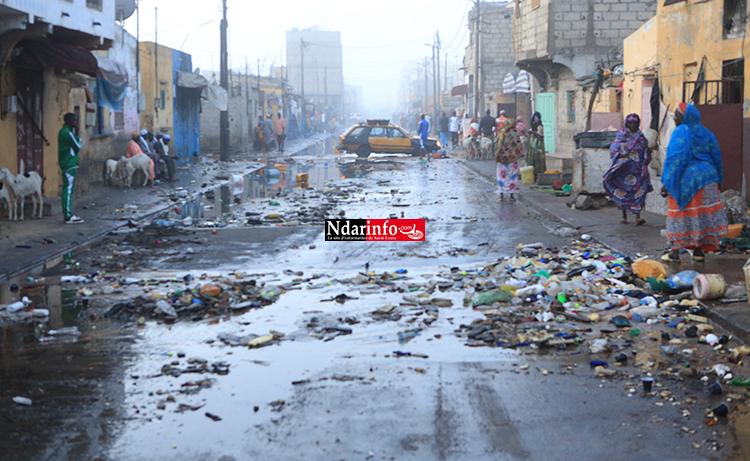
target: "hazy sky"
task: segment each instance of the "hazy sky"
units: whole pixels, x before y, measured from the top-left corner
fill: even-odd
[[[244,71],[246,59],[251,73],[256,74],[260,59],[263,75],[267,74],[271,65],[286,65],[286,32],[295,27],[302,29],[317,25],[327,30],[340,31],[342,39],[345,83],[363,87],[363,104],[379,115],[389,115],[396,107],[396,95],[402,66],[407,62],[433,56],[431,48],[435,34],[439,31],[443,49],[448,51],[449,63],[461,62],[463,51],[469,40],[465,19],[472,2],[468,0],[385,0],[372,1],[332,0],[303,1],[299,0],[227,0],[228,12],[230,67]],[[158,8],[158,43],[192,54],[193,67],[219,71],[221,0],[140,0],[140,41],[153,41],[155,37],[155,7]],[[131,34],[136,35],[136,14],[124,23]]]

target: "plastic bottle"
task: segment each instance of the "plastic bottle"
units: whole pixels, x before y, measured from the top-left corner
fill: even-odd
[[[530,296],[529,295],[542,293],[544,290],[544,286],[540,284],[534,284],[536,285],[531,285],[527,287],[516,290],[516,295],[520,297]]]
[[[12,399],[14,403],[21,405],[27,406],[31,406],[32,404],[32,400],[25,397],[17,396]]]

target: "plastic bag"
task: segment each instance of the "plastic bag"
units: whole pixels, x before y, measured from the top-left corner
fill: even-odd
[[[666,271],[663,265],[657,261],[645,259],[633,262],[632,267],[633,272],[641,279],[645,280],[649,277],[657,278],[662,277],[666,277]]]
[[[680,272],[667,279],[667,283],[669,287],[675,290],[689,290],[693,288],[694,281],[697,276],[701,274],[696,271],[689,270]]]

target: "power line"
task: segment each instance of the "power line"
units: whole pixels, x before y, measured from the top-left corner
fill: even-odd
[[[450,43],[444,47],[447,50],[452,46],[461,30],[464,24],[463,25],[463,18],[460,24],[454,36]],[[471,1],[467,0],[466,7],[464,12],[461,16],[461,18],[465,17],[468,11]],[[464,30],[468,30],[468,27],[467,29]],[[461,43],[463,40],[462,38]],[[465,38],[465,33],[464,36]]]

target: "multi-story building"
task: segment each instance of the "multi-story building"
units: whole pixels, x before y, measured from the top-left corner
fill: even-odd
[[[43,1],[5,0],[0,8],[0,20],[3,24],[0,46],[3,50],[0,74],[2,97],[0,124],[0,167],[8,168],[12,173],[37,171],[44,177],[43,192],[47,195],[58,195],[62,177],[57,164],[57,133],[62,126],[65,112],[79,113],[83,146],[78,177],[79,188],[84,189],[92,182],[101,180],[102,162],[116,151],[114,140],[133,120],[132,116],[125,117],[125,112],[135,110],[134,99],[128,99],[128,92],[134,88],[134,59],[123,59],[122,55],[135,48],[135,39],[115,24],[115,19],[124,19],[134,11],[135,2],[126,0],[47,0]]]
[[[748,5],[746,0],[730,0],[707,2],[696,0],[678,1],[668,0],[659,4],[656,15],[627,37],[624,42],[624,60],[626,77],[623,87],[623,104],[625,113],[639,113],[645,125],[658,131],[661,148],[655,152],[653,183],[657,188],[665,156],[664,151],[674,126],[673,113],[679,102],[693,103],[701,113],[701,123],[716,135],[722,153],[724,180],[720,190],[734,189],[750,197],[750,113],[749,109],[750,89],[744,84],[749,71],[743,62],[749,48],[748,39]],[[662,206],[651,210],[666,213],[666,205]]]
[[[317,26],[307,29],[300,30],[296,28],[286,33],[286,43],[288,82],[294,93],[302,96],[308,104],[313,104],[317,112],[335,116],[342,113],[344,100],[343,60],[340,31],[326,31]]]
[[[180,74],[192,74],[192,58],[189,54],[150,42],[139,43],[140,55],[141,85],[142,98],[144,102],[140,112],[141,127],[151,131],[170,135],[173,139],[170,153],[178,155],[180,163],[188,162],[193,155],[200,155],[200,127],[201,93],[207,82],[203,78],[197,86],[192,79],[181,79]]]
[[[519,70],[515,63],[513,45],[514,3],[509,1],[502,2],[480,2],[474,5],[468,14],[470,41],[464,52],[464,72],[468,82],[467,111],[472,116],[481,117],[488,108],[494,116],[501,109],[512,115],[516,115],[516,94],[505,94],[502,90],[503,81],[508,73],[518,74]],[[528,102],[525,98],[519,106],[526,106]],[[517,111],[527,116],[528,109]]]
[[[513,40],[517,65],[534,76],[535,108],[542,115],[548,159],[547,166],[553,168],[567,167],[570,163],[575,145],[573,137],[587,126],[594,127],[596,121],[594,116],[588,121],[589,98],[595,83],[594,74],[615,71],[622,63],[622,41],[654,15],[657,5],[656,0],[571,0],[567,1],[537,0],[516,0]],[[618,90],[613,89],[615,104],[601,104],[607,107],[617,109]],[[604,114],[600,123],[605,129],[612,116]]]

